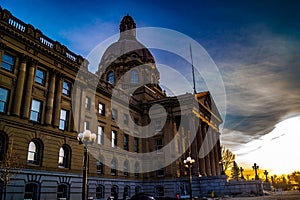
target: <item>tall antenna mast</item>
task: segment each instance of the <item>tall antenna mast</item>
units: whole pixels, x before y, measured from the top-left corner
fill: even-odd
[[[191,43],[190,46],[190,55],[191,59],[192,71],[193,85],[193,90],[194,94],[198,93],[196,91],[195,78],[194,67],[193,63],[192,50]]]

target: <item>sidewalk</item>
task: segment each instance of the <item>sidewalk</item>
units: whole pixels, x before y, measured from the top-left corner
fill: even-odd
[[[294,190],[292,191],[276,192],[270,193],[270,195],[263,196],[249,197],[227,197],[219,198],[221,197],[211,198],[207,198],[207,200],[243,200],[300,200],[300,193],[298,190]]]

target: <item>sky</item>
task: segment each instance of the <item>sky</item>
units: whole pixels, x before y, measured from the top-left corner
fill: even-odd
[[[99,1],[93,0],[88,2],[75,0],[70,1],[6,0],[0,0],[1,7],[7,9],[16,17],[40,30],[51,39],[58,41],[74,52],[85,57],[99,44],[111,36],[119,33],[119,25],[123,16],[128,14],[133,17],[138,27],[156,27],[169,29],[185,34],[199,43],[207,52],[217,67],[223,81],[226,94],[226,114],[223,119],[221,143],[235,153],[238,163],[251,165],[255,162],[263,168],[269,169],[276,173],[288,173],[294,170],[300,170],[300,157],[295,155],[300,149],[299,141],[300,137],[300,66],[300,14],[299,10],[300,2],[296,1],[278,1],[274,0],[252,1],[198,1],[194,0],[188,1],[137,1],[131,0]],[[152,50],[157,63],[168,64],[175,61],[167,59],[164,53]],[[197,81],[197,91],[205,90],[206,86],[202,81]],[[176,68],[180,68],[182,63],[179,58]],[[182,67],[182,71],[189,73],[187,69]]]

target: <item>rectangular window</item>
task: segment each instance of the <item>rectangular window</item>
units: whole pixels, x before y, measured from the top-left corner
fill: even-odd
[[[15,62],[15,58],[12,56],[6,53],[4,53],[2,57],[2,59],[1,68],[2,68],[8,71],[13,72],[13,70]]]
[[[159,120],[155,120],[155,131],[161,131],[162,127],[161,126],[161,121]]]
[[[156,145],[156,149],[157,153],[162,153],[163,144],[162,139],[156,139],[155,141]]]
[[[114,159],[111,164],[111,174],[112,176],[116,176],[117,174],[117,169],[116,171],[117,165],[116,167],[116,162]]]
[[[84,131],[87,130],[89,130],[89,123],[90,122],[86,121],[84,123]]]
[[[134,152],[139,152],[139,139],[138,138],[134,138]]]
[[[99,115],[105,116],[105,105],[101,103],[99,103],[98,106],[98,111]]]
[[[36,122],[40,122],[41,114],[41,103],[42,105],[41,101],[40,101],[33,99],[32,100],[30,115],[30,120]]]
[[[86,110],[90,110],[91,99],[88,97],[86,97],[85,102],[85,106]]]
[[[164,168],[161,168],[157,170],[157,177],[163,177],[164,175]]]
[[[36,70],[35,82],[43,86],[45,85],[45,72],[43,70],[39,69]]]
[[[63,109],[62,108],[60,114],[60,118],[59,129],[62,130],[67,130],[68,122],[68,111]]]
[[[104,143],[104,127],[100,126],[98,126],[98,131],[97,142],[98,144],[103,145]]]
[[[63,85],[62,94],[66,96],[70,96],[71,92],[71,84],[69,82],[65,81],[64,80]]]
[[[8,90],[4,89],[5,88],[0,88],[0,113],[5,113],[6,111],[8,99],[8,94],[9,94]]]
[[[117,147],[117,133],[114,131],[112,131],[112,138],[111,143],[112,141],[112,147],[115,148]]]
[[[126,134],[124,134],[124,150],[127,150],[128,152],[129,148],[129,136]]]
[[[96,167],[96,173],[99,174],[103,174],[103,163],[99,160],[98,162],[97,160]]]
[[[128,125],[129,121],[129,117],[128,114],[124,114],[124,124],[127,125]]]
[[[116,121],[117,121],[118,117],[118,113],[116,109],[112,109],[112,119]]]

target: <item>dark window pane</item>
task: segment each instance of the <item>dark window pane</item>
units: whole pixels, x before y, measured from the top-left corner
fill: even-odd
[[[6,106],[8,98],[8,90],[1,88],[0,89],[0,112],[4,113],[6,110]]]
[[[5,53],[5,55],[4,53],[2,59],[1,68],[2,68],[11,72],[13,71],[14,61],[15,63],[15,58],[12,56]]]
[[[71,87],[70,83],[69,83],[65,81],[63,83],[63,88],[62,93],[66,96],[70,96],[70,93]]]
[[[37,69],[36,72],[35,82],[41,85],[44,85],[45,83],[45,72],[39,69]]]
[[[111,71],[110,71],[107,76],[107,81],[112,84],[114,84],[114,73]]]
[[[33,99],[32,102],[30,116],[30,120],[33,121],[38,122],[40,121],[41,107],[41,102],[37,100]]]

